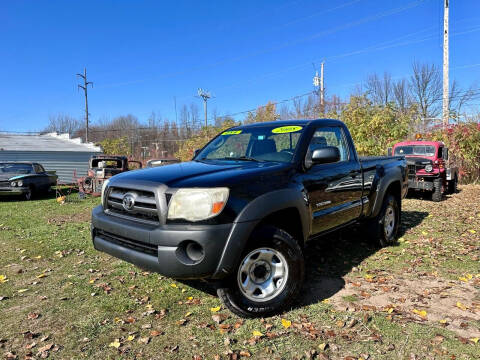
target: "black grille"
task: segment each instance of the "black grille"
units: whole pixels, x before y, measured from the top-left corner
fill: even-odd
[[[108,189],[107,200],[107,213],[113,215],[119,216],[130,220],[158,224],[159,222],[158,212],[156,199],[154,193],[149,191],[140,190],[117,187],[112,187]],[[126,210],[123,206],[123,198],[127,193],[132,195],[134,199],[134,207],[130,210]]]
[[[0,187],[10,187],[10,182],[8,181],[0,181]]]
[[[97,230],[97,235],[101,238],[107,241],[126,247],[130,248],[137,251],[156,256],[158,256],[158,249],[156,245],[151,244],[143,242],[136,240],[129,239],[100,230]]]

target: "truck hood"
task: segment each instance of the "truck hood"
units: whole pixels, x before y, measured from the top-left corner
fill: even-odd
[[[226,186],[244,181],[250,179],[285,171],[294,165],[290,163],[239,161],[209,160],[207,161],[195,161],[173,164],[160,167],[143,169],[121,173],[111,178],[111,184],[121,180],[132,181],[148,181],[161,183],[171,187],[197,187]]]

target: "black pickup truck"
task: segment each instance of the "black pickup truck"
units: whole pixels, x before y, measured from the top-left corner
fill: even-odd
[[[95,248],[141,267],[178,279],[204,279],[216,281],[218,295],[231,311],[243,317],[265,316],[277,313],[291,304],[301,289],[304,276],[304,246],[306,242],[334,230],[357,223],[364,223],[368,236],[382,247],[393,243],[399,226],[402,200],[407,191],[406,163],[404,157],[359,158],[345,123],[335,120],[316,120],[276,121],[235,127],[221,133],[195,154],[193,161],[118,174],[105,183],[102,193],[102,205],[95,208],[92,215],[92,237]]]

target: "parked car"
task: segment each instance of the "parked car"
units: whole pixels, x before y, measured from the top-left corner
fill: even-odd
[[[147,168],[163,166],[180,162],[180,160],[176,158],[160,158],[158,159],[151,159],[147,161],[146,166]]]
[[[118,174],[103,184],[102,204],[92,211],[92,240],[96,249],[137,265],[173,278],[186,279],[206,279],[216,281],[218,295],[232,312],[247,317],[272,315],[289,306],[299,293],[304,279],[304,243],[331,231],[357,223],[364,224],[369,237],[382,247],[394,243],[401,218],[401,201],[407,190],[406,163],[403,156],[359,158],[348,130],[342,121],[323,119],[268,122],[235,127],[221,133],[195,154],[193,161],[158,168]]]
[[[56,185],[58,176],[55,173],[55,171],[46,171],[41,164],[30,162],[0,162],[0,196],[11,195],[21,195],[27,200],[31,200],[34,195],[42,193],[48,193],[51,189],[51,187]]]
[[[100,196],[102,186],[104,181],[117,174],[128,171],[134,168],[138,169],[142,168],[142,164],[140,161],[130,160],[125,156],[107,155],[96,155],[91,157],[89,164],[89,169],[86,177],[83,177],[77,180],[80,194],[90,194],[93,196]]]
[[[408,188],[412,191],[421,191],[431,193],[432,200],[437,202],[442,200],[444,193],[454,193],[457,191],[458,177],[458,168],[449,161],[449,151],[442,141],[427,141],[421,140],[421,135],[417,135],[417,141],[407,141],[396,143],[393,148],[393,155],[401,156],[405,156],[407,161],[408,181]],[[388,153],[392,153],[391,148]]]

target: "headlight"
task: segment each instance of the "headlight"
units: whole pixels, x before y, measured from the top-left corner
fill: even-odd
[[[17,186],[22,187],[23,185],[23,180],[22,182],[21,180],[17,182]]]
[[[227,201],[229,193],[229,188],[192,188],[190,189],[179,189],[173,196],[170,202],[168,212],[168,219],[184,219],[190,221],[199,221],[214,217],[221,213]]]
[[[101,196],[101,202],[103,207],[105,207],[105,200],[104,196],[105,194],[105,190],[110,180],[108,179],[104,181],[102,185]]]
[[[11,187],[16,187],[17,186],[16,182],[12,181],[10,184]]]
[[[425,171],[428,172],[432,172],[433,170],[433,166],[431,165],[426,165],[425,167]]]

